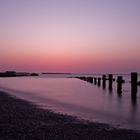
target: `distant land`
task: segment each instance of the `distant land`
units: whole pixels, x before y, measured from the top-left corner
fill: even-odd
[[[3,72],[0,72],[0,77],[12,77],[25,76],[39,76],[39,74],[37,73],[21,72],[11,71],[7,71]]]

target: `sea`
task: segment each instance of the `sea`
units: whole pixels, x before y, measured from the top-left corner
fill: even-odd
[[[96,122],[109,124],[114,127],[124,128],[129,129],[140,130],[140,86],[138,86],[137,98],[133,99],[131,96],[131,74],[115,74],[113,75],[115,79],[119,76],[123,76],[125,82],[122,87],[122,94],[117,94],[117,84],[115,80],[113,83],[113,89],[111,92],[108,88],[108,81],[106,81],[106,88],[102,89],[102,82],[100,86],[94,85],[94,83],[90,83],[76,78],[74,77],[80,76],[103,77],[99,74],[40,74],[40,76],[20,77],[14,77],[0,78],[0,90],[8,93],[12,96],[29,101],[37,105],[37,107],[45,109],[49,109],[55,112],[69,115],[76,116],[77,118],[91,121]],[[140,74],[137,79],[140,81]]]

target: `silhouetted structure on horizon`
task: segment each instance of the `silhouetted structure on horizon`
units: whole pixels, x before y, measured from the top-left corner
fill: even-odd
[[[37,73],[32,73],[29,75],[34,76],[39,76],[39,74]]]
[[[12,77],[25,76],[38,76],[40,74],[35,73],[31,73],[31,74],[27,72],[21,72],[11,71],[7,71],[5,72],[0,72],[0,77]]]

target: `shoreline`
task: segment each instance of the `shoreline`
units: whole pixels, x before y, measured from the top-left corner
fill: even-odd
[[[78,118],[67,115],[63,115],[58,113],[54,113],[53,111],[45,109],[38,108],[37,106],[27,101],[21,99],[15,98],[7,93],[5,92],[0,91],[0,139],[3,140],[26,140],[24,139],[33,140],[37,140],[35,139],[42,140],[82,140],[80,139],[90,140],[94,139],[95,140],[101,139],[108,140],[125,140],[123,139],[134,140],[132,139],[139,140],[140,138],[140,132],[133,130],[114,128],[106,124],[103,124],[99,123],[80,120]]]

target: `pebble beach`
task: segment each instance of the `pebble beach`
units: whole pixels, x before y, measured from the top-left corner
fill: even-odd
[[[45,109],[41,109],[37,106],[31,103],[24,100],[18,99],[12,96],[5,92],[0,91],[0,140],[83,140],[126,140],[124,139],[131,140],[139,140],[140,138],[140,132],[135,130],[131,130],[125,129],[114,128],[106,124],[91,122],[83,120],[79,120],[78,118],[71,116],[55,113],[53,111]]]

